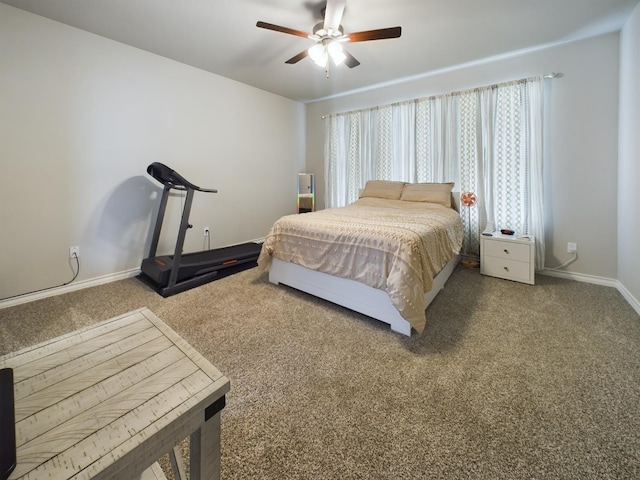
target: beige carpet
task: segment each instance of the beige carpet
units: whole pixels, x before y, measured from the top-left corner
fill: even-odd
[[[640,478],[640,318],[615,289],[538,275],[536,287],[481,276],[477,270],[457,269],[428,310],[428,327],[422,335],[406,338],[390,331],[387,325],[284,287],[268,284],[267,277],[252,269],[164,300],[134,278],[0,311],[0,355],[143,306],[151,309],[231,379],[231,388],[222,417],[222,479],[521,479],[567,479]]]

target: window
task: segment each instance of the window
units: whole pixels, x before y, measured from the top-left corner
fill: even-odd
[[[470,219],[466,214],[461,216],[472,241],[466,250],[478,254],[480,233],[486,229],[509,228],[521,233],[535,236],[537,268],[542,269],[544,265],[544,233],[542,217],[542,76],[384,106],[327,116],[327,133],[325,145],[326,185],[326,200],[328,208],[343,206],[357,200],[359,192],[368,179],[393,180],[412,182],[455,182],[457,191],[473,191],[479,197]]]

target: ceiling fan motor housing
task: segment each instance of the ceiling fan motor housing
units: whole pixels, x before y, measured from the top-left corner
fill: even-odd
[[[328,30],[328,31],[324,29],[324,22],[320,22],[313,27],[313,35],[320,39],[331,38],[336,38],[340,37],[344,35],[344,30],[342,26],[343,25],[339,25],[338,31]]]

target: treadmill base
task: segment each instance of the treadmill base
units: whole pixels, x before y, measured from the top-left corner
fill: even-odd
[[[142,272],[136,278],[151,288],[165,298],[200,286],[213,281],[224,278],[228,276],[257,266],[257,261],[252,261],[231,266],[212,272],[187,279],[177,283],[173,286],[161,286]]]

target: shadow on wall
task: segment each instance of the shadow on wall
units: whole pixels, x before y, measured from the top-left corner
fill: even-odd
[[[87,245],[88,253],[95,262],[96,274],[101,272],[112,273],[139,267],[143,258],[148,253],[162,190],[149,179],[143,176],[136,176],[127,179],[119,185],[98,205],[91,221],[88,226],[85,239]]]

